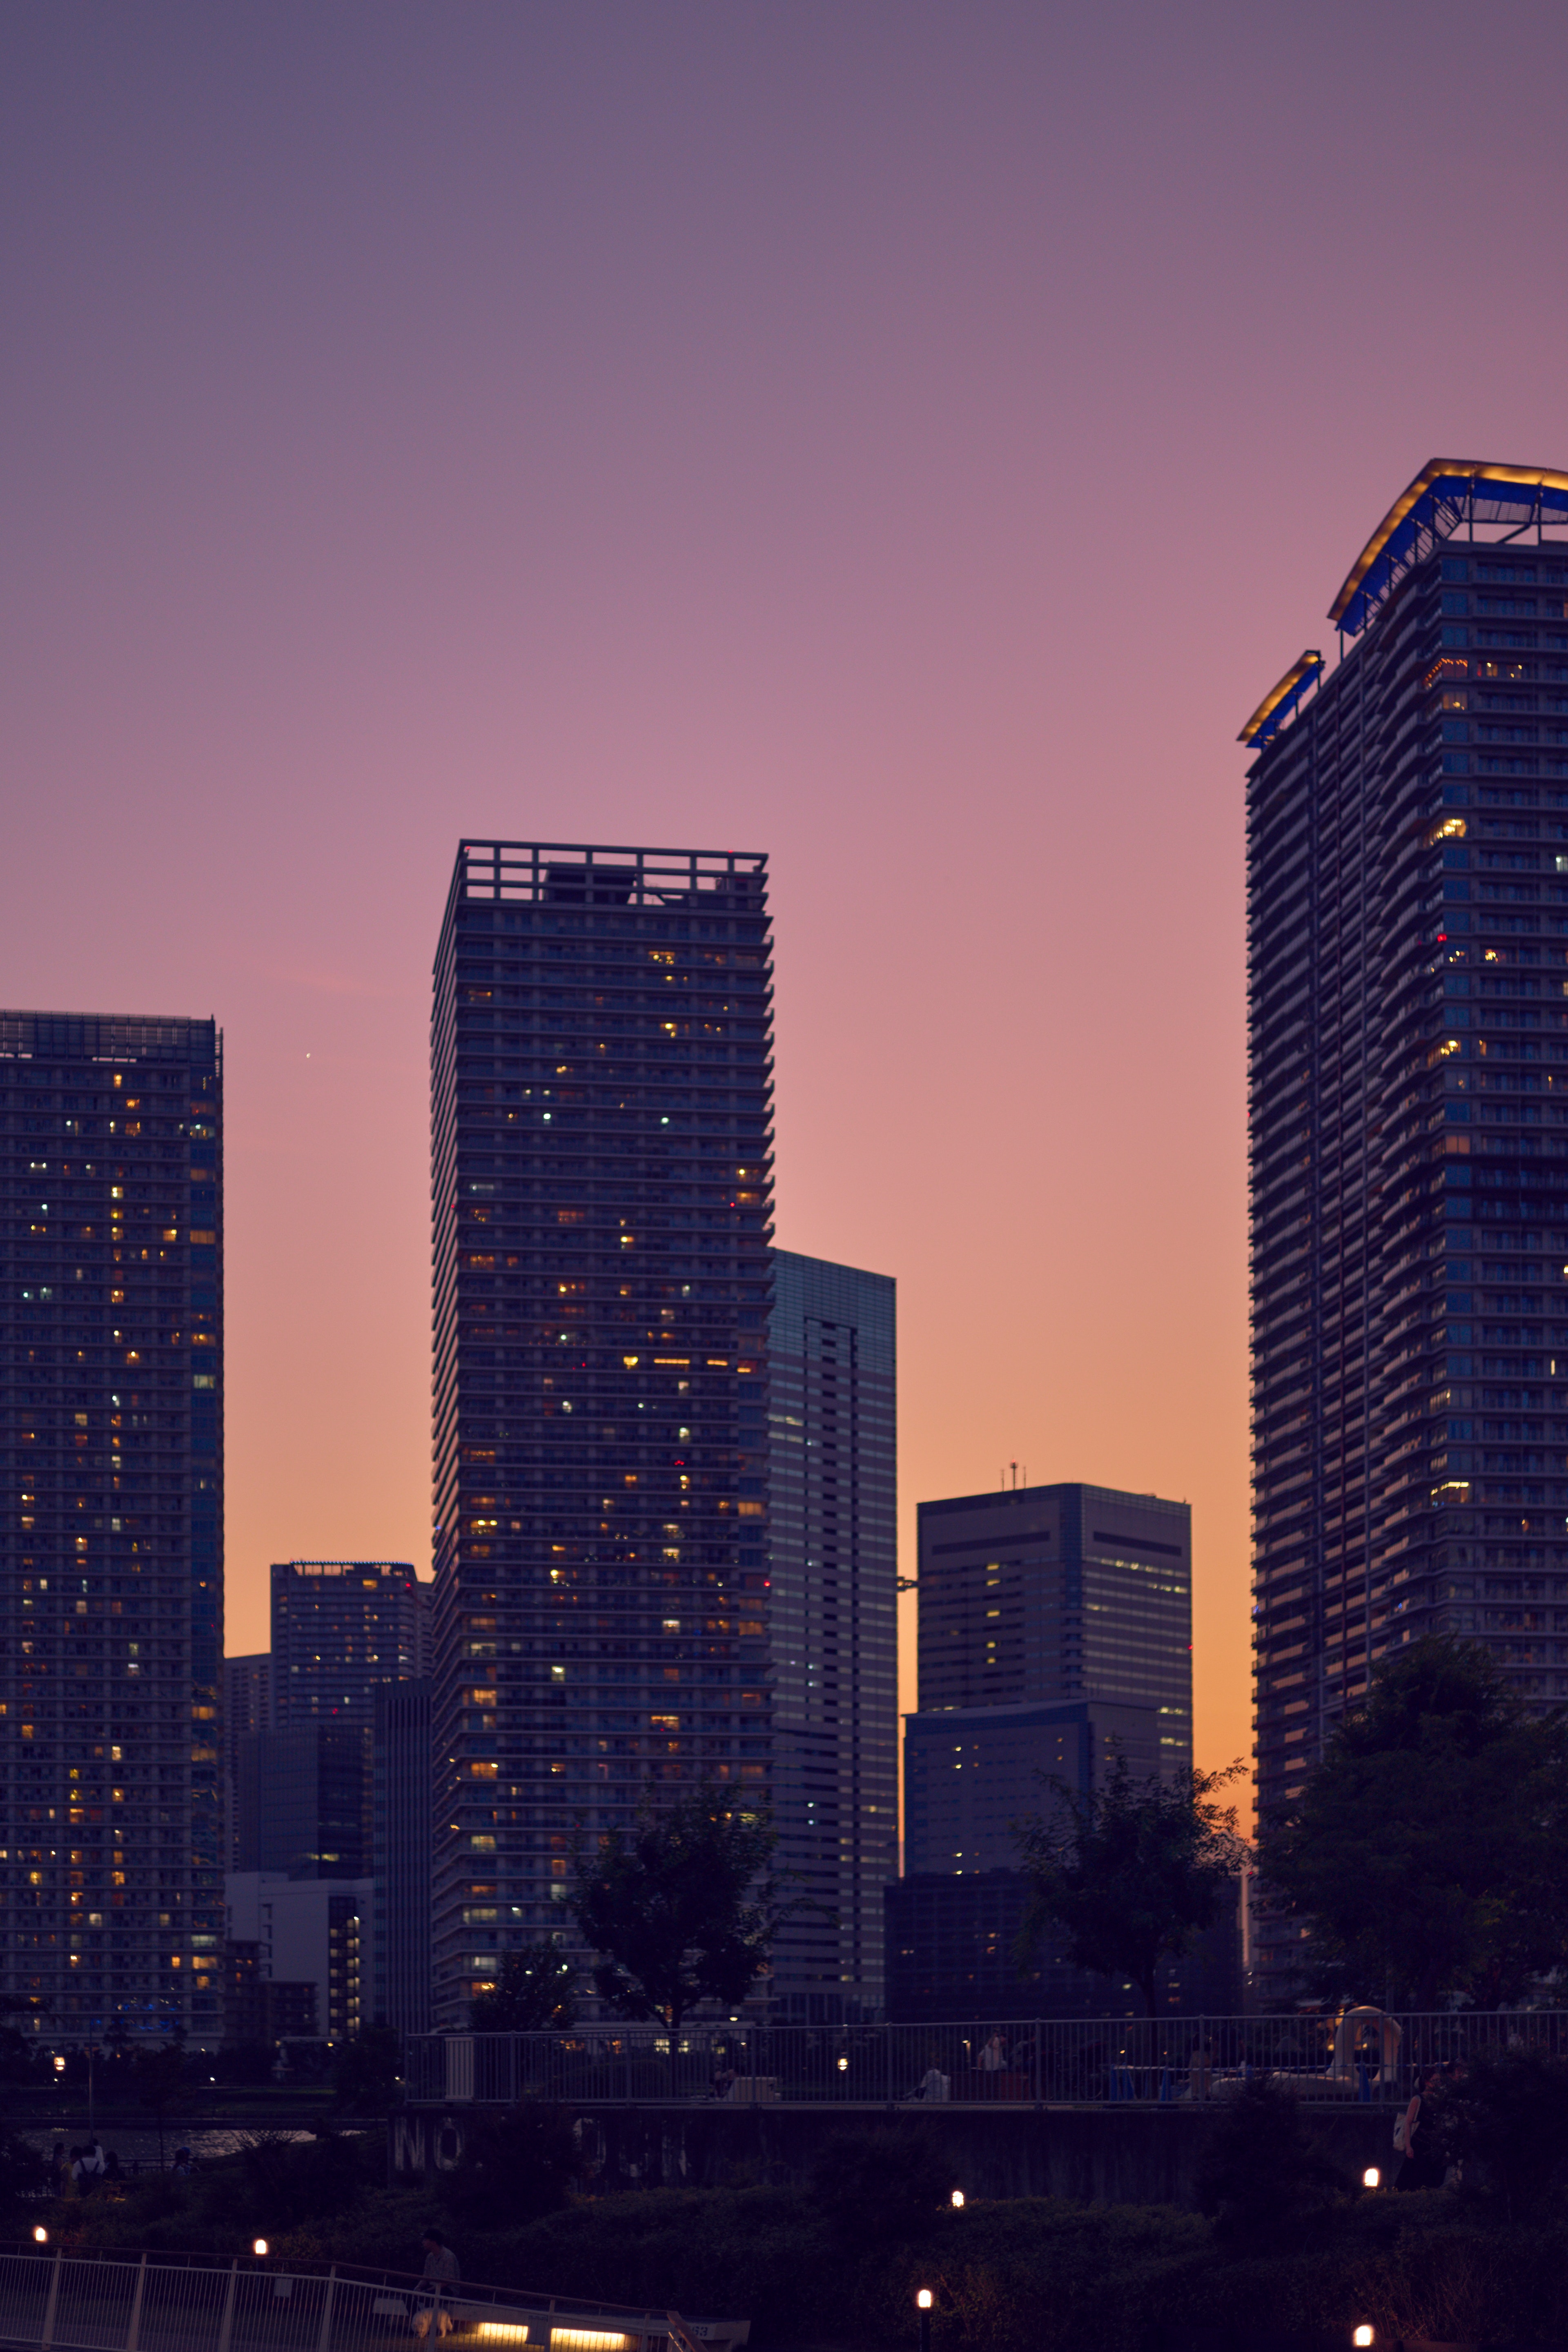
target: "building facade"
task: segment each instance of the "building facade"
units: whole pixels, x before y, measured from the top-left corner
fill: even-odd
[[[1340,658],[1305,653],[1248,721],[1249,1016],[1258,1793],[1265,1816],[1289,1805],[1339,1715],[1360,1701],[1379,1662],[1427,1629],[1484,1642],[1527,1703],[1542,1707],[1567,1696],[1568,1576],[1568,474],[1436,461],[1413,482],[1361,552],[1332,606]],[[1265,1997],[1283,1996],[1289,1952],[1265,1942]]]
[[[405,2034],[431,2030],[431,1858],[433,1768],[430,1682],[426,1678],[377,1685],[374,1729],[373,1832],[374,2019]]]
[[[241,1742],[271,1726],[271,1664],[270,1652],[226,1657],[223,1663],[224,1696],[224,1741],[226,1835],[226,1870],[247,1866],[240,1862],[240,1821]]]
[[[645,1785],[673,1793],[706,1774],[747,1801],[768,1796],[770,1745],[767,1615],[767,1319],[771,1284],[771,977],[764,858],[752,856],[468,841],[460,845],[436,960],[432,1041],[436,1580],[433,1669],[437,1798],[433,1901],[436,2023],[460,2023],[510,1944],[563,1928],[574,1822],[593,1832],[628,1822]]]
[[[1156,1496],[1065,1483],[927,1502],[919,1507],[919,1711],[905,1717],[905,1875],[887,1891],[888,2013],[897,2021],[1137,2012],[1137,1990],[1072,1969],[1058,1948],[1045,1942],[1021,1972],[1015,1951],[1027,1898],[1012,1824],[1049,1808],[1051,1780],[1081,1793],[1101,1785],[1120,1757],[1137,1778],[1171,1780],[1192,1765],[1190,1507]],[[1196,1979],[1192,1969],[1167,1971],[1164,1997],[1175,2002]]]
[[[222,2032],[223,1218],[221,1038],[213,1022],[0,1013],[0,1132],[7,1216],[0,1302],[0,1459],[9,1500],[0,1528],[0,1979],[8,2000],[41,2002],[37,2029],[58,2042],[182,2029],[196,2047],[215,2046]]]
[[[422,1594],[414,1568],[407,1562],[293,1560],[273,1564],[270,1570],[272,1726],[282,1730],[317,1720],[355,1725],[368,1731],[373,1719],[374,1689],[383,1681],[416,1677],[424,1671]]]
[[[897,1873],[897,1501],[896,1292],[893,1278],[778,1250],[770,1328],[771,1633],[773,1664],[774,1818],[781,1836],[776,1859],[806,1905],[782,1927],[773,1953],[772,2013],[781,2021],[831,2021],[879,2016],[884,2001],[883,1888]]]
[[[1047,1700],[1151,1710],[1151,1736],[1164,1769],[1191,1765],[1191,1508],[1156,1496],[1064,1483],[922,1503],[919,1507],[919,1697],[921,1713]]]

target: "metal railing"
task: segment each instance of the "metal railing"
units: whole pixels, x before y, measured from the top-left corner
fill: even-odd
[[[0,2346],[33,2352],[384,2352],[397,2339],[479,2352],[695,2352],[744,2341],[745,2326],[696,2322],[696,2334],[673,2312],[623,2307],[465,2284],[442,2286],[395,2273],[165,2253],[65,2252],[36,2245],[0,2246]]]
[[[1209,2099],[1252,2075],[1286,2080],[1307,2102],[1388,2101],[1407,2096],[1417,2067],[1492,2048],[1524,2045],[1568,2054],[1568,2010],[1484,2012],[1386,2012],[1368,2007],[1331,2014],[1081,2019],[828,2027],[725,2025],[593,2027],[569,2032],[421,2035],[405,2045],[405,2081],[409,2104],[426,2106],[509,2105],[526,2096],[580,2105],[721,2100],[728,2104],[787,2102],[822,2105],[1166,2103]]]

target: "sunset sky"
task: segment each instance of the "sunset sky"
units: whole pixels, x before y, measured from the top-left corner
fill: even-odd
[[[1433,455],[1568,466],[1563,12],[1545,5],[1135,5],[772,1],[19,3],[0,22],[5,748],[0,1003],[218,1018],[227,1058],[228,1648],[265,1645],[266,1563],[289,1555],[430,1557],[426,1024],[430,961],[459,834],[767,851],[777,947],[778,1241],[899,1277],[903,1503],[991,1486],[1005,1465],[1189,1498],[1194,1512],[1198,1754],[1220,1763],[1248,1747],[1242,719],[1304,646],[1331,646],[1325,608],[1357,549],[1405,482]]]

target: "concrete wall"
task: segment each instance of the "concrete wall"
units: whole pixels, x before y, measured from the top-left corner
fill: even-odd
[[[744,2180],[792,2183],[803,2180],[823,2139],[833,2133],[895,2125],[935,2142],[948,2159],[954,2186],[982,2200],[1046,2196],[1093,2202],[1196,2206],[1193,2169],[1215,2112],[1213,2106],[952,2108],[942,2116],[881,2107],[731,2106],[714,2104],[587,2107],[574,2109],[575,2127],[597,2189],[721,2186]],[[388,2156],[394,2179],[413,2181],[459,2163],[466,2129],[483,2109],[416,2109],[392,2117]],[[1333,2158],[1356,2179],[1366,2166],[1378,2165],[1388,2182],[1396,2163],[1391,2141],[1394,2107],[1358,2106],[1306,2111]]]

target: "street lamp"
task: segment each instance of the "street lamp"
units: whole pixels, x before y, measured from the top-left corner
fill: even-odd
[[[34,2226],[33,2236],[36,2242],[41,2245],[47,2243],[48,2233],[47,2228],[42,2224]]]
[[[257,2237],[253,2242],[253,2254],[258,2258],[266,2257],[268,2252],[268,2241],[264,2237]]]
[[[956,2188],[951,2193],[951,2204],[953,2209],[960,2210],[963,2208],[965,2201],[965,2196],[962,2189]]]
[[[931,2352],[931,2314],[933,2299],[932,2292],[928,2287],[918,2290],[916,2300],[919,2315],[920,2339],[920,2352]]]
[[[1378,2167],[1369,2167],[1363,2173],[1363,2187],[1370,2190],[1375,2190],[1381,2186],[1381,2172]]]
[[[1366,2347],[1373,2345],[1374,2336],[1373,2326],[1366,2324],[1356,2326],[1353,2332],[1352,2342],[1357,2347]]]

